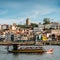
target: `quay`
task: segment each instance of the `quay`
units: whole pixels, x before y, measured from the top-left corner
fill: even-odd
[[[6,46],[11,45],[15,45],[13,44],[22,45],[60,45],[60,41],[43,41],[35,42],[37,43],[30,41],[32,42],[0,42],[0,45],[8,45]]]
[[[0,42],[0,45],[15,45],[13,44],[22,45],[31,45],[35,43],[33,42],[27,42],[29,43],[23,42],[25,43],[21,42]]]

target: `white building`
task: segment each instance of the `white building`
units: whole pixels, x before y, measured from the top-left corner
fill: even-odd
[[[44,28],[46,29],[50,29],[52,25],[53,24],[46,24]]]
[[[34,27],[33,32],[36,33],[42,32],[44,28],[44,25],[39,23],[38,26],[39,27]]]
[[[5,24],[3,24],[2,27],[3,31],[5,29],[9,29],[9,25]]]
[[[45,28],[50,29],[60,29],[60,23],[56,22],[52,22],[54,23],[47,24],[46,23]]]
[[[16,30],[16,27],[14,26],[12,26],[12,30]]]
[[[5,34],[5,41],[11,41],[11,33],[6,31]]]
[[[13,23],[12,28],[12,30],[17,30],[17,28],[16,23]]]
[[[44,25],[39,23],[38,26],[42,31],[44,29]]]
[[[2,25],[0,25],[0,30],[2,30]]]
[[[43,30],[41,28],[37,27],[36,26],[33,30],[34,34],[38,34],[42,32]]]

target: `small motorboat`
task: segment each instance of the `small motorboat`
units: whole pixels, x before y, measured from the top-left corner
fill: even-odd
[[[53,49],[49,49],[46,53],[50,53],[49,54],[53,53]]]

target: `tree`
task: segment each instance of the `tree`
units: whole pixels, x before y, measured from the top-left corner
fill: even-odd
[[[28,29],[29,28],[33,29],[34,27],[38,27],[38,24],[34,23],[30,23],[32,24],[28,26],[26,25],[22,25],[18,24],[17,27],[26,28]]]
[[[48,18],[44,18],[43,21],[44,26],[46,24],[50,24],[50,19]]]
[[[30,28],[30,26],[24,25],[17,25],[17,27],[26,28]]]
[[[38,27],[38,24],[34,23],[31,23],[30,27],[33,29],[34,27]]]

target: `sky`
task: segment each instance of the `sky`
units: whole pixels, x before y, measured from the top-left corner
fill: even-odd
[[[30,18],[30,22],[36,23],[40,23],[41,22],[42,23],[44,18],[50,18],[50,21],[60,22],[60,0],[0,0],[0,24],[10,24],[14,23],[21,24],[25,24],[26,19],[29,18]]]

